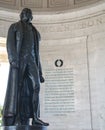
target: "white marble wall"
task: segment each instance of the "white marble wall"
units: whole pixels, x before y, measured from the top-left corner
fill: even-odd
[[[60,58],[64,60],[65,66],[62,67],[62,69],[67,67],[68,68],[73,68],[74,72],[74,83],[75,105],[75,112],[68,114],[68,117],[56,117],[50,115],[46,119],[50,121],[51,123],[51,127],[50,129],[52,130],[52,124],[56,123],[52,123],[52,119],[57,123],[61,122],[61,124],[63,119],[63,125],[57,127],[60,129],[64,129],[64,125],[67,130],[71,129],[72,130],[104,130],[105,126],[105,65],[104,61],[105,57],[104,55],[105,51],[105,15],[103,11],[97,11],[96,13],[92,13],[91,15],[86,16],[79,19],[75,19],[74,21],[68,17],[68,20],[67,22],[61,22],[63,23],[57,22],[53,23],[54,21],[51,23],[45,25],[38,25],[39,29],[43,32],[42,35],[43,39],[41,43],[41,55],[43,63],[43,68],[45,71],[47,66],[48,68],[48,62],[46,65],[45,62],[49,61],[50,67],[52,64],[52,70],[54,67],[54,63],[55,59]],[[56,121],[55,120],[56,118],[58,120]],[[46,116],[46,114],[43,115]],[[51,120],[49,118],[50,116]],[[57,129],[56,126],[55,129]]]
[[[81,38],[76,38],[59,40],[47,41],[43,41],[41,48],[41,57],[43,57],[42,61],[43,65],[43,68],[46,72],[46,69],[50,67],[51,70],[59,69],[54,66],[54,63],[56,59],[62,59],[64,63],[61,69],[73,69],[73,86],[72,86],[74,90],[74,111],[69,113],[65,115],[54,115],[53,113],[47,114],[43,112],[44,118],[45,116],[47,121],[48,119],[51,124],[50,129],[53,130],[60,129],[64,130],[65,129],[70,130],[68,129],[76,130],[77,128],[80,130],[84,129],[83,130],[87,129],[90,130],[91,128],[91,121],[90,104],[89,91],[88,74],[87,57],[86,38],[87,37],[79,37]],[[44,97],[42,101],[44,102]],[[53,85],[53,80],[52,83]]]
[[[96,129],[96,128],[99,129],[104,130],[105,122],[105,102],[104,98],[105,94],[104,95],[105,91],[105,63],[104,58],[105,58],[104,54],[105,50],[105,38],[104,36],[105,32],[99,32],[101,33],[94,34],[90,36],[89,37],[88,42],[88,46],[89,50],[88,48],[89,60],[89,67],[90,79],[91,101],[92,114],[93,128]]]

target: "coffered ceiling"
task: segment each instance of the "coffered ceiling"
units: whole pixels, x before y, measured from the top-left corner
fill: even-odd
[[[0,0],[0,7],[3,8],[9,9],[20,10],[25,7],[31,8],[34,11],[43,12],[43,11],[47,12],[52,11],[60,11],[65,10],[72,9],[88,5],[93,4],[97,2],[103,1],[101,0]]]

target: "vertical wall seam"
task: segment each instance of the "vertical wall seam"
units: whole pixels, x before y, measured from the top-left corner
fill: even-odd
[[[88,80],[89,92],[89,96],[90,110],[90,117],[91,119],[90,118],[91,122],[91,130],[93,130],[93,119],[92,106],[92,101],[91,94],[91,90],[90,77],[90,66],[89,57],[89,53],[88,40],[89,36],[87,34],[86,41],[86,49],[87,53],[86,51],[87,55],[87,66],[88,76]]]

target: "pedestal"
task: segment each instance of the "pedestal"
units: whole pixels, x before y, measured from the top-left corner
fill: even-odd
[[[47,127],[46,126],[42,126],[36,125],[30,126],[26,125],[28,126],[22,125],[24,126],[2,126],[1,125],[0,130],[47,130]]]

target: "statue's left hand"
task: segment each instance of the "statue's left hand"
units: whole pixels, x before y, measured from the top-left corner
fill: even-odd
[[[43,83],[45,82],[45,80],[43,76],[41,74],[40,78],[40,82]]]

